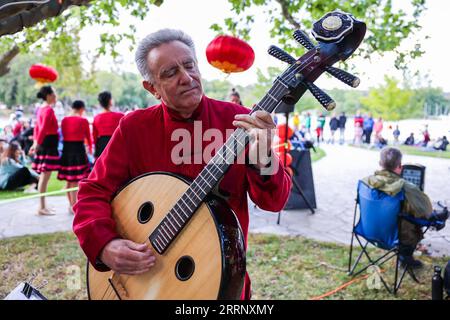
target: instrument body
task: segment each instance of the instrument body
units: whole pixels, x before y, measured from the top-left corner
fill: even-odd
[[[240,299],[245,273],[245,260],[244,237],[236,216],[223,200],[211,194],[200,207],[186,226],[185,230],[172,243],[170,249],[162,255],[155,252],[157,263],[145,274],[136,276],[116,275],[112,272],[99,272],[89,263],[87,277],[89,299],[102,299]],[[189,186],[188,181],[174,174],[159,172],[138,176],[125,186],[112,201],[113,217],[117,224],[116,228],[120,236],[138,243],[148,242],[148,235],[153,231],[183,193]],[[141,223],[138,216],[140,207],[149,202],[153,204],[153,213],[147,223]],[[192,274],[189,279],[179,280],[191,270],[189,257],[194,264]]]

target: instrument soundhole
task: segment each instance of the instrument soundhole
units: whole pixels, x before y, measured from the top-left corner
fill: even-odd
[[[195,268],[195,264],[193,259],[189,256],[182,256],[177,262],[175,268],[175,273],[177,278],[181,281],[185,281],[189,279],[192,275],[194,272]]]
[[[152,217],[153,216],[154,208],[152,202],[144,202],[140,207],[138,211],[137,218],[140,223],[143,224],[147,223]]]

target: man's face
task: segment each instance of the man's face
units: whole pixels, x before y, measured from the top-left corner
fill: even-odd
[[[161,99],[168,107],[173,109],[183,115],[188,116],[197,108],[202,98],[203,92],[197,62],[193,53],[189,47],[180,41],[175,41],[163,44],[149,52],[147,59],[150,73],[153,75],[153,83],[144,81],[144,87],[153,94],[156,98]]]

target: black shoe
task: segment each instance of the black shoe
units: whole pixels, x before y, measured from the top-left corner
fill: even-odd
[[[413,269],[418,269],[423,267],[423,263],[419,260],[414,259],[412,256],[403,256],[401,255],[399,256],[402,267],[409,267]]]

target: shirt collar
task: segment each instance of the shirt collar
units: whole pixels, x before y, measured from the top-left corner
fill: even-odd
[[[176,111],[170,108],[162,101],[161,104],[163,108],[164,117],[165,121],[171,120],[169,121],[188,122],[192,122],[196,120],[200,120],[202,116],[206,101],[204,94],[198,106],[194,111],[190,118],[184,118]]]

